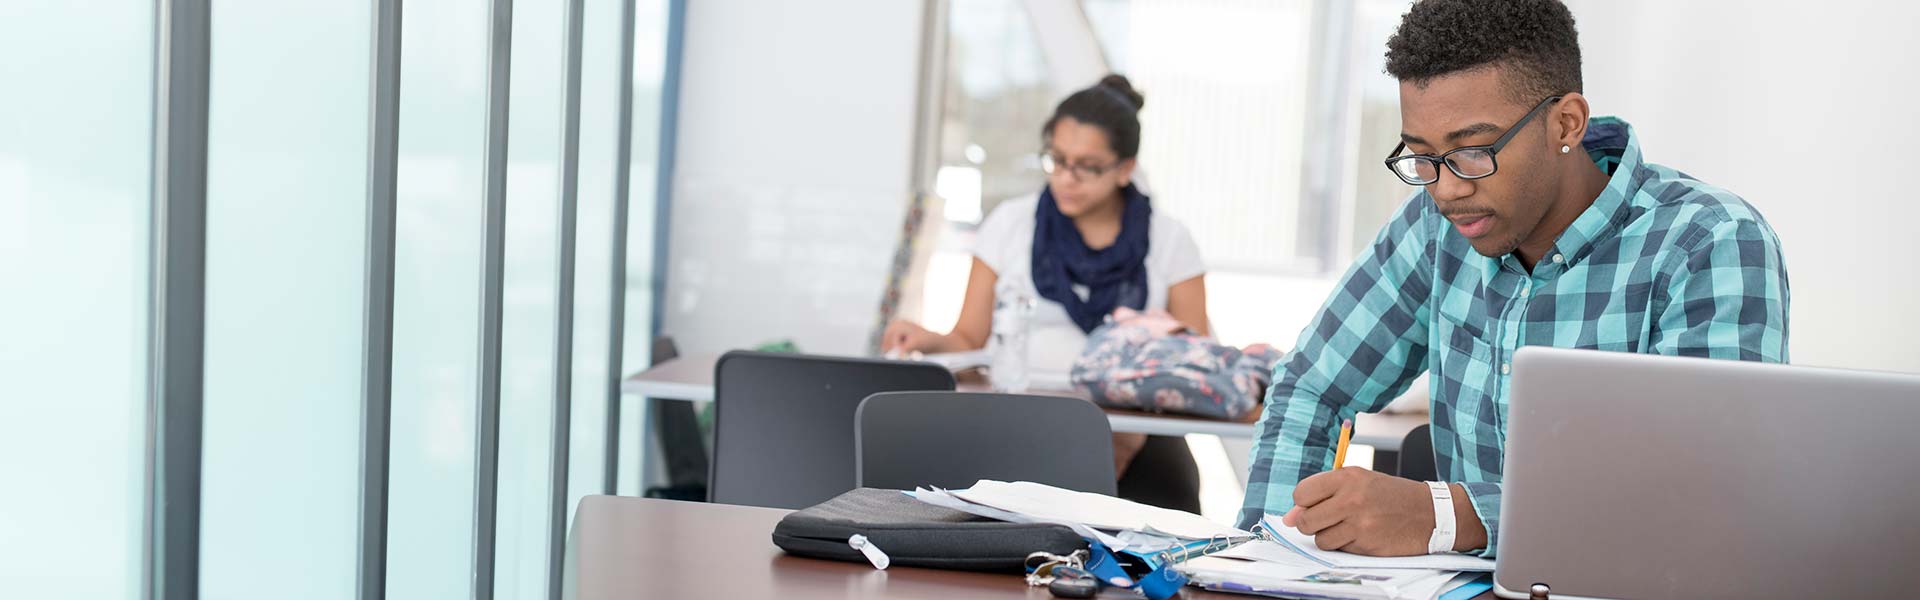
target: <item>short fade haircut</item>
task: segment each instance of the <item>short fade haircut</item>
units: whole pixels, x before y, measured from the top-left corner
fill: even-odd
[[[1423,87],[1436,77],[1483,68],[1506,67],[1505,94],[1517,104],[1532,104],[1550,96],[1582,91],[1581,59],[1575,22],[1568,8],[1558,0],[1422,0],[1415,2],[1397,30],[1387,41],[1386,71],[1396,79]]]

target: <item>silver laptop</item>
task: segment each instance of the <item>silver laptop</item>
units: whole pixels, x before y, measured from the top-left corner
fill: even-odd
[[[1514,361],[1495,592],[1505,598],[1526,598],[1540,585],[1549,598],[1920,598],[1920,376],[1535,347],[1519,350]]]

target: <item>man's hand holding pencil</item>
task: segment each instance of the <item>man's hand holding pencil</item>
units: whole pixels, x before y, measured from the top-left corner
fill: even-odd
[[[1429,538],[1433,535],[1436,519],[1429,487],[1422,482],[1381,474],[1364,468],[1344,466],[1352,431],[1352,420],[1343,422],[1335,455],[1335,469],[1303,479],[1294,490],[1295,506],[1283,516],[1282,523],[1314,537],[1318,548],[1374,556],[1409,556],[1427,554]],[[1486,532],[1463,488],[1457,484],[1451,484],[1457,529],[1454,550],[1461,551],[1485,547]]]

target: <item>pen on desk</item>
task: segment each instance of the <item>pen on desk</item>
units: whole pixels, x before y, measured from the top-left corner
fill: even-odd
[[[1335,456],[1333,468],[1337,470],[1343,467],[1346,458],[1351,437],[1353,423],[1351,419],[1343,420]]]

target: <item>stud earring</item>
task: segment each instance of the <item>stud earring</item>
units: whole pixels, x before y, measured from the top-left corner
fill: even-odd
[[[1566,154],[1570,152],[1570,146],[1564,144],[1560,149],[1561,154]]]

